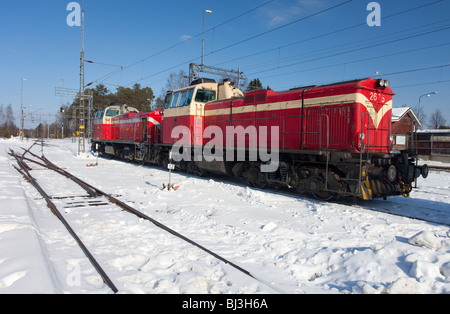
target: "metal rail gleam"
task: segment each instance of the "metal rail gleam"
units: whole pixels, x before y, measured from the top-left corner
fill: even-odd
[[[54,213],[63,223],[69,231],[70,234],[75,238],[82,249],[101,276],[106,284],[111,288],[115,294],[118,290],[94,258],[90,253],[52,202],[51,199],[39,185],[35,179],[29,173],[30,169],[23,160],[29,161],[56,172],[66,177],[79,185],[92,197],[103,196],[107,198],[111,203],[115,204],[124,210],[137,216],[142,219],[148,220],[156,226],[200,249],[241,272],[280,293],[286,293],[270,283],[212,251],[183,235],[128,205],[111,195],[89,184],[63,169],[57,166],[44,156],[41,157],[26,149],[24,155],[18,155],[11,150],[11,155],[15,157],[21,169],[15,167],[40,193],[44,197]],[[39,159],[39,161],[25,157],[26,152],[34,157]]]
[[[33,185],[36,189],[44,198],[49,206],[51,210],[58,218],[63,224],[66,228],[71,236],[75,239],[78,245],[102,278],[104,282],[108,285],[115,294],[118,290],[102,268],[75,232],[71,227],[64,217],[60,212],[56,206],[51,200],[50,196],[45,192],[29,172],[30,168],[28,166],[23,160],[23,156],[20,157],[11,150],[11,154],[16,160],[20,168],[14,166],[15,169],[24,176],[25,179]]]

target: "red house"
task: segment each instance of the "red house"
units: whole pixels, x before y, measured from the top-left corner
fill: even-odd
[[[411,148],[411,137],[418,129],[422,127],[422,124],[415,114],[411,108],[407,107],[400,108],[392,108],[392,116],[391,133],[393,137],[393,151],[402,150],[406,149]]]

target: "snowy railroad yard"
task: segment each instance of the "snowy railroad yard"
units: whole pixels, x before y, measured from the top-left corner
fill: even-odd
[[[99,262],[121,293],[176,294],[233,294],[286,293],[290,294],[315,293],[417,293],[450,294],[450,172],[431,171],[427,180],[419,179],[419,189],[413,191],[410,198],[394,197],[384,201],[358,202],[358,206],[352,206],[351,202],[326,203],[280,191],[258,190],[220,177],[200,178],[181,173],[172,173],[172,182],[179,184],[178,191],[160,190],[168,181],[168,171],[154,166],[146,166],[99,158],[97,166],[87,166],[96,163],[96,157],[90,153],[77,156],[77,144],[67,140],[53,140],[43,151],[47,158],[83,180],[117,197],[151,217],[247,270],[262,280],[255,280],[193,246],[145,221],[109,205],[73,206],[66,201],[64,216]],[[12,166],[16,161],[7,154],[10,148],[21,154],[33,141],[0,140],[0,293],[111,293],[78,246],[38,193]],[[57,174],[32,163],[32,174],[53,198],[82,195],[80,188],[64,183]],[[40,155],[40,146],[34,146],[32,151]]]

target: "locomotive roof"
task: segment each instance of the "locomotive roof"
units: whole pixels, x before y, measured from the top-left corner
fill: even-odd
[[[352,83],[356,83],[370,79],[371,78],[364,78],[362,79],[357,79],[345,81],[338,82],[327,84],[319,85],[315,85],[301,86],[290,89],[291,90],[308,89],[315,88],[328,87],[338,85],[348,84]]]
[[[346,85],[349,87],[353,87],[350,85],[354,85],[355,87],[364,88],[371,88],[372,90],[372,87],[359,84],[360,83],[370,81],[378,82],[379,80],[380,79],[368,78],[363,78],[361,79],[357,79],[339,82],[337,82],[329,84],[319,85],[315,85],[300,87],[295,88],[288,90],[290,91],[301,90],[314,89],[327,88],[329,87]],[[386,93],[394,95],[393,91],[388,87],[386,87]]]

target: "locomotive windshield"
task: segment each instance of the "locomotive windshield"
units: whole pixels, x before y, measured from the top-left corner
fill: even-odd
[[[186,101],[185,105],[188,106],[189,106],[191,102],[193,97],[194,89],[190,89],[188,92]]]
[[[109,117],[114,117],[119,115],[120,111],[119,109],[109,109],[106,111],[106,115],[104,116]]]
[[[170,107],[173,108],[175,108],[177,105],[180,93],[181,92],[178,92],[174,94],[172,100]]]
[[[165,107],[166,109],[186,106],[190,106],[191,102],[194,97],[195,88],[192,88],[187,90],[173,93],[167,93],[165,101]],[[200,102],[208,102],[216,99],[216,92],[209,90],[198,90],[195,97],[195,101]]]
[[[207,90],[199,89],[197,92],[195,99],[196,102],[207,102],[212,101],[216,99],[216,92],[211,90]]]
[[[166,96],[165,109],[168,109],[172,100],[172,94],[167,94]]]
[[[186,100],[187,92],[188,91],[184,91],[181,93],[180,100],[178,106],[179,107],[185,106],[184,105]]]
[[[103,116],[104,110],[98,110],[95,114],[95,119],[98,120],[103,118]]]

